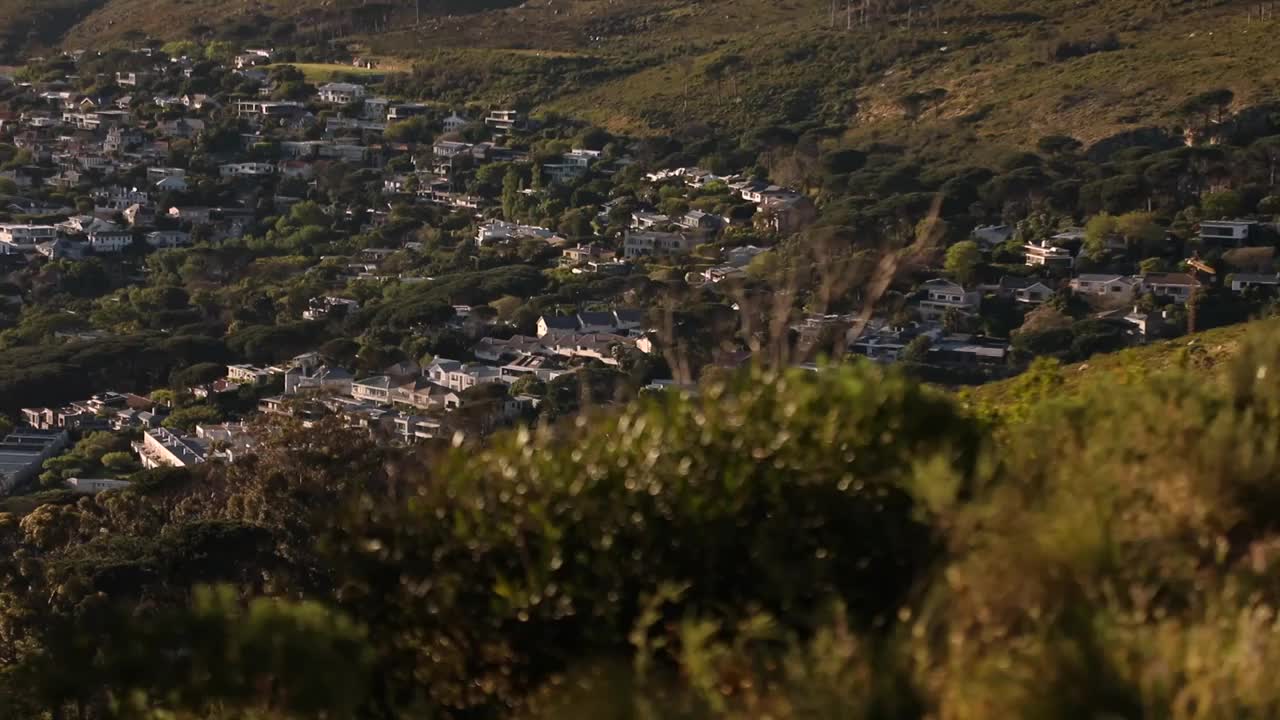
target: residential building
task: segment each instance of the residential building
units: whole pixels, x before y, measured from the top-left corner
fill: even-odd
[[[1185,303],[1198,288],[1202,287],[1202,283],[1192,276],[1184,273],[1149,273],[1143,276],[1142,281],[1145,288],[1157,296],[1170,298],[1177,303]]]
[[[32,428],[19,428],[0,441],[0,496],[6,495],[16,487],[32,481],[40,474],[44,461],[60,453],[69,445],[70,438],[66,430],[39,430]]]
[[[972,233],[973,239],[981,245],[988,248],[994,247],[1008,242],[1015,235],[1015,230],[1012,226],[1006,225],[992,225],[990,226],[979,226],[974,229]]]
[[[780,235],[787,235],[797,233],[817,219],[817,208],[807,196],[799,195],[784,195],[775,197],[766,196],[760,207],[760,211],[756,221],[756,225]]]
[[[644,231],[640,232],[627,230],[624,236],[624,256],[628,258],[683,254],[688,254],[697,246],[697,239],[682,233],[675,233],[651,231]]]
[[[1223,220],[1219,221],[1202,221],[1200,225],[1199,237],[1203,244],[1207,246],[1234,248],[1247,245],[1252,235],[1258,231],[1259,226],[1258,222],[1238,220],[1230,221]]]
[[[1141,289],[1141,281],[1135,278],[1118,275],[1102,274],[1082,274],[1070,280],[1070,288],[1077,294],[1099,298],[1109,303],[1120,304],[1131,304]]]
[[[323,85],[318,88],[319,101],[331,104],[346,105],[364,98],[367,90],[361,85],[351,83],[335,82]]]
[[[281,374],[279,370],[274,368],[263,368],[243,364],[239,365],[228,365],[227,370],[227,380],[236,383],[254,385],[269,383],[272,379]]]
[[[94,495],[106,491],[127,488],[131,484],[128,480],[71,478],[65,482],[74,493],[86,495]]]
[[[545,228],[506,222],[501,220],[492,220],[478,227],[476,238],[477,246],[483,246],[489,244],[527,239],[550,240],[555,237],[555,232]]]
[[[442,126],[445,133],[453,133],[461,130],[471,122],[468,119],[454,112],[442,120]]]
[[[145,239],[148,245],[154,248],[171,248],[187,246],[191,244],[191,236],[189,232],[178,230],[160,230],[146,234]]]
[[[328,393],[339,395],[351,395],[352,379],[351,373],[341,368],[320,366],[311,371],[298,367],[290,369],[285,375],[285,394],[290,395],[306,392]]]
[[[1264,288],[1273,290],[1280,286],[1280,273],[1237,273],[1230,276],[1232,292],[1241,293],[1254,288]]]
[[[364,379],[351,384],[351,394],[354,399],[381,404],[390,404],[392,400],[393,384],[392,380],[389,376],[384,375]]]
[[[1074,266],[1074,258],[1069,250],[1051,245],[1047,241],[1039,244],[1024,244],[1025,260],[1026,265],[1033,267],[1039,267],[1069,269]]]
[[[149,469],[164,467],[191,467],[206,462],[209,452],[209,446],[198,438],[160,427],[150,429],[144,432],[142,442],[133,442],[133,448],[144,468]]]
[[[926,281],[922,287],[926,297],[919,302],[919,308],[922,315],[929,319],[939,319],[952,310],[968,315],[978,311],[981,303],[981,294],[975,291],[966,290],[962,285],[942,278]]]
[[[37,244],[54,240],[58,237],[58,229],[51,225],[13,224],[0,224],[0,244],[6,245],[16,250],[27,251],[34,250]]]
[[[273,163],[257,162],[224,164],[219,167],[219,174],[221,178],[242,177],[270,177],[275,173],[276,167]]]
[[[509,132],[519,127],[521,123],[519,111],[513,110],[494,110],[485,119],[485,124],[492,128],[500,131]]]
[[[426,115],[429,111],[429,107],[423,104],[415,103],[399,103],[389,105],[387,110],[386,119],[388,123],[397,122],[401,122],[416,117]]]

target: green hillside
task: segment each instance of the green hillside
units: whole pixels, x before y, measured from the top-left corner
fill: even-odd
[[[195,4],[178,0],[67,0],[56,2],[0,1],[0,23],[7,21],[11,43],[60,41],[69,48],[95,48],[105,43],[192,37],[364,52],[417,64],[425,81],[461,78],[477,89],[476,100],[522,100],[548,109],[581,115],[610,128],[636,132],[701,125],[751,129],[774,123],[814,122],[848,129],[851,139],[925,144],[938,133],[1018,146],[1049,134],[1067,133],[1089,142],[1152,125],[1178,125],[1177,108],[1189,97],[1212,87],[1233,90],[1234,110],[1275,98],[1280,88],[1266,39],[1275,32],[1277,20],[1257,17],[1259,4],[1242,0],[1088,2],[984,0],[870,3],[865,21],[858,6],[848,14],[843,0],[635,0],[625,3],[602,0],[510,0],[273,1],[248,4],[226,0]],[[545,81],[510,83],[512,74]],[[491,50],[528,51],[525,58]]]
[[[1176,372],[1187,371],[1208,379],[1217,377],[1222,367],[1239,355],[1248,339],[1275,332],[1280,326],[1276,320],[1262,320],[1249,323],[1227,326],[1113,353],[1097,355],[1082,363],[1063,365],[1046,360],[1035,363],[1027,373],[1008,379],[965,390],[961,394],[962,402],[980,414],[1006,420],[1020,420],[1034,410],[1034,406],[1045,401],[1078,399],[1105,387],[1142,385],[1152,378]]]

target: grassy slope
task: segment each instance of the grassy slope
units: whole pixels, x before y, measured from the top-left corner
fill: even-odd
[[[416,58],[430,70],[493,77],[491,94],[479,93],[478,101],[508,101],[512,92],[497,76],[516,59],[509,51],[523,51],[539,59],[584,57],[589,68],[569,82],[525,94],[537,105],[586,117],[615,129],[638,132],[701,122],[739,128],[804,119],[851,126],[851,140],[901,139],[906,135],[958,130],[995,143],[1026,144],[1046,134],[1067,133],[1091,141],[1146,124],[1174,122],[1170,111],[1190,95],[1212,87],[1230,87],[1241,105],[1280,96],[1280,67],[1272,60],[1269,40],[1280,28],[1280,21],[1248,21],[1249,0],[937,0],[908,27],[901,13],[852,32],[829,27],[829,0],[527,0],[425,0],[424,22],[416,24],[410,0],[398,0],[387,29],[373,34],[334,21],[361,4],[344,0],[207,0],[51,0],[83,8],[102,3],[65,37],[67,46],[84,46],[86,38],[118,39],[131,29],[166,38],[182,36],[201,23],[217,31],[236,26],[264,31],[272,18],[295,22],[299,32],[325,32],[383,57]],[[1047,48],[1061,40],[1095,38],[1116,32],[1124,49],[1058,62],[1047,60]],[[937,88],[946,90],[947,96],[912,122],[905,121],[900,97]],[[15,7],[48,6],[48,0],[0,0],[0,24]],[[718,77],[708,69],[725,57],[737,57],[737,68]]]
[[[1184,337],[1129,349],[1119,352],[1095,356],[1086,362],[1062,367],[1057,374],[1061,384],[1054,383],[1052,396],[1056,398],[1072,397],[1104,383],[1130,383],[1174,369],[1193,368],[1209,377],[1218,367],[1238,353],[1246,339],[1255,334],[1280,330],[1280,320],[1263,320],[1254,322],[1218,328]],[[968,389],[962,392],[962,398],[977,407],[1000,410],[1015,405],[1027,397],[1027,379],[1020,376],[1006,380]]]

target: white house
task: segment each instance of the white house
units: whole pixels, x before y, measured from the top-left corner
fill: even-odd
[[[1070,252],[1064,248],[1057,247],[1046,242],[1038,244],[1024,244],[1025,260],[1026,265],[1034,267],[1045,267],[1070,268],[1074,266],[1074,260]]]
[[[384,375],[368,378],[352,383],[351,388],[351,394],[354,399],[381,404],[390,404],[392,400],[393,383],[390,377]]]
[[[15,250],[33,250],[37,244],[57,239],[58,232],[57,228],[51,225],[13,224],[0,224],[0,243],[8,246]]]
[[[627,230],[624,237],[624,256],[628,258],[666,255],[687,254],[695,248],[697,243],[696,239],[682,233],[674,233],[650,231],[644,232],[635,232]]]
[[[1141,281],[1135,278],[1117,275],[1103,274],[1082,274],[1070,280],[1070,288],[1076,293],[1105,299],[1110,302],[1130,304],[1141,288]]]
[[[117,229],[102,229],[90,231],[86,236],[90,246],[96,253],[117,253],[131,246],[133,242],[133,236],[129,231]]]
[[[1227,221],[1201,221],[1199,234],[1201,241],[1206,245],[1232,247],[1239,247],[1247,244],[1252,234],[1258,226],[1258,222],[1248,221]]]
[[[506,222],[501,220],[492,220],[478,227],[476,238],[477,245],[482,246],[493,243],[521,239],[532,239],[549,240],[555,236],[554,232],[548,229],[539,227]]]
[[[941,278],[926,281],[922,287],[926,297],[919,302],[921,314],[930,319],[939,319],[952,309],[965,314],[972,314],[980,308],[981,294],[975,291],[968,291],[960,284]]]
[[[344,105],[352,103],[365,97],[366,89],[358,84],[339,82],[324,84],[318,89],[319,99],[324,103]]]

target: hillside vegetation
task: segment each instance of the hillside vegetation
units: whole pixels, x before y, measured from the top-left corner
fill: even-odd
[[[1090,142],[1151,125],[1177,125],[1183,119],[1176,110],[1188,97],[1212,87],[1233,89],[1236,109],[1274,99],[1280,87],[1265,39],[1274,34],[1280,21],[1258,16],[1258,3],[1236,0],[1090,2],[982,0],[871,3],[868,18],[825,0],[636,0],[625,3],[597,0],[448,2],[399,0],[375,3],[301,1],[246,4],[225,0],[193,6],[177,0],[65,1],[74,12],[35,12],[36,38],[60,37],[67,47],[97,47],[104,41],[137,42],[144,37],[200,37],[364,51],[417,63],[424,79],[459,78],[472,81],[477,101],[522,102],[586,117],[609,128],[637,132],[705,124],[744,129],[803,121],[847,128],[854,139],[926,143],[936,133],[1023,145],[1059,132]],[[21,18],[32,3],[0,3],[0,11]],[[511,83],[509,78],[548,76],[554,81]],[[533,50],[526,58],[491,50]]]
[[[506,434],[488,445],[405,455],[333,426],[268,428],[263,451],[239,464],[138,475],[131,489],[0,515],[0,629],[10,641],[0,653],[0,711],[5,717],[196,718],[799,718],[1275,718],[1280,697],[1266,670],[1280,654],[1276,571],[1280,392],[1270,373],[1280,359],[1280,338],[1258,326],[1218,370],[1179,369],[1126,384],[1104,379],[1075,398],[1042,398],[997,433],[945,395],[865,364],[821,372],[753,373],[704,387],[698,399],[673,394],[583,418],[570,427]]]

